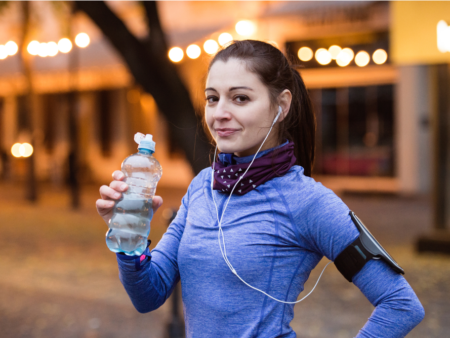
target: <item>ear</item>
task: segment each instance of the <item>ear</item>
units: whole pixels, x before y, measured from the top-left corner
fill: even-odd
[[[290,109],[291,102],[292,100],[292,96],[291,92],[287,89],[284,90],[279,94],[278,99],[278,104],[282,109],[282,114],[281,112],[279,119],[278,117],[278,122],[282,121],[287,115]]]

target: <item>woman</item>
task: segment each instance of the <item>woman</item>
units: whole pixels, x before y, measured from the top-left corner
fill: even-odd
[[[297,337],[289,324],[294,316],[293,305],[311,271],[325,255],[331,262],[360,235],[349,215],[349,209],[334,193],[310,178],[314,155],[315,120],[309,97],[299,74],[280,51],[271,45],[260,41],[246,40],[235,42],[216,54],[209,66],[206,87],[205,125],[220,151],[211,168],[204,169],[191,182],[177,215],[154,250],[138,258],[117,254],[121,281],[138,312],[147,312],[157,309],[170,295],[177,282],[181,280],[187,337]],[[422,306],[406,280],[381,260],[370,260],[353,278],[353,282],[376,308],[357,337],[403,337],[422,320],[424,313]],[[115,171],[110,186],[101,186],[101,198],[96,202],[98,211],[107,224],[111,216],[113,204],[127,188],[120,171]],[[162,198],[154,197],[154,211],[162,204]]]

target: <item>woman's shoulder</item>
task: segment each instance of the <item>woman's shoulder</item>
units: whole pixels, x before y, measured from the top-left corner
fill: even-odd
[[[290,169],[282,178],[280,182],[285,186],[286,190],[303,196],[307,195],[310,197],[319,197],[325,194],[334,194],[333,191],[326,187],[320,182],[315,180],[313,177],[307,176],[304,173],[304,168],[299,165],[293,165]]]
[[[283,178],[275,184],[277,190],[285,196],[286,201],[289,201],[293,208],[303,212],[307,211],[310,215],[319,212],[340,210],[347,210],[348,208],[338,195],[336,195],[334,191],[328,188],[318,181],[311,177],[304,175],[304,171],[302,167],[295,164]]]
[[[211,180],[212,167],[207,167],[203,169],[192,179],[192,180],[188,188],[188,191],[193,191],[198,189],[206,184],[210,184]]]

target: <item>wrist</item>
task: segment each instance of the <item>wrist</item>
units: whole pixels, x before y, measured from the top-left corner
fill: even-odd
[[[146,263],[151,260],[151,253],[149,248],[151,243],[151,240],[147,240],[147,246],[143,253],[140,255],[127,255],[122,252],[117,252],[116,255],[117,259],[121,261],[134,261],[136,270],[137,271],[141,270],[143,266]]]

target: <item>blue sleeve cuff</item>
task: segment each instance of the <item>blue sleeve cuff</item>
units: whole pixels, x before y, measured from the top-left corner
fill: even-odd
[[[137,271],[140,271],[145,264],[146,262],[151,260],[151,253],[149,249],[150,243],[151,245],[151,240],[147,240],[147,246],[145,250],[142,255],[136,256],[138,255],[129,256],[123,253],[116,253],[117,260],[118,259],[122,261],[134,261],[135,263],[135,267]],[[143,260],[141,262],[141,256],[145,256]]]

